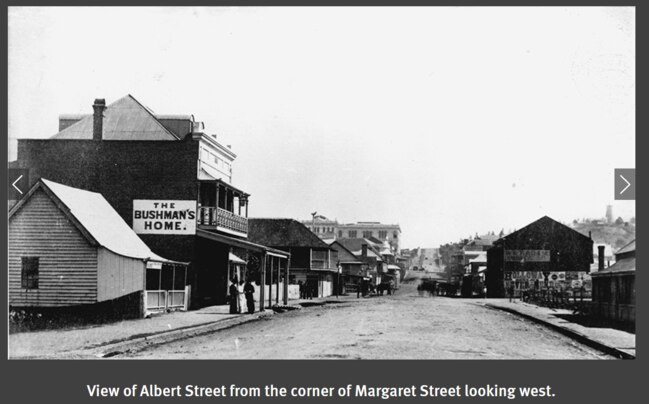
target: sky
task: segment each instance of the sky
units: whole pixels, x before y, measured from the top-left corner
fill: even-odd
[[[613,201],[614,168],[635,168],[635,9],[631,7],[537,8],[496,7],[256,8],[101,8],[69,7],[41,8],[9,7],[9,160],[16,159],[16,138],[46,138],[57,133],[59,113],[91,113],[94,98],[105,98],[108,104],[129,93],[158,114],[191,114],[238,155],[233,168],[233,185],[251,194],[250,217],[288,217],[306,221],[314,211],[340,222],[375,221],[401,225],[403,248],[432,247],[480,233],[520,228],[545,215],[567,223],[578,218],[602,218],[611,203],[615,217],[635,217],[635,201]]]

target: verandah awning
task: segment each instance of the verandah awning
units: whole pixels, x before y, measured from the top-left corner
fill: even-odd
[[[220,234],[200,229],[196,229],[196,235],[203,238],[214,241],[226,244],[231,246],[245,249],[261,253],[265,253],[271,255],[281,258],[287,259],[290,257],[290,253],[280,250],[258,244],[252,243],[245,240],[237,239]]]

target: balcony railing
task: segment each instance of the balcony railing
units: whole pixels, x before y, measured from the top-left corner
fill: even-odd
[[[246,234],[248,233],[248,219],[244,217],[235,214],[224,209],[213,207],[199,207],[198,224],[200,225],[220,227],[229,230]]]

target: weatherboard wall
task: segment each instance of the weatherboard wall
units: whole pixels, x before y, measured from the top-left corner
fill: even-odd
[[[97,299],[97,268],[98,262],[97,251],[68,219],[43,190],[38,189],[26,203],[9,219],[8,241],[9,299],[10,306],[19,307],[59,307],[95,303]],[[22,257],[39,257],[39,271],[38,289],[24,289],[21,283]]]
[[[100,302],[115,299],[129,294],[135,292],[144,290],[146,265],[144,261],[122,256],[114,253],[104,248],[98,248],[98,255],[97,294],[97,301]]]

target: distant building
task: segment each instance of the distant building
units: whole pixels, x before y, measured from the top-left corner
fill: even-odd
[[[353,253],[337,240],[328,241],[331,248],[337,251],[337,260],[334,264],[342,270],[339,272],[341,284],[337,285],[338,279],[335,279],[334,289],[341,293],[355,293],[359,290],[366,290],[363,285],[371,279],[367,276],[367,266],[363,261],[356,257]]]
[[[496,241],[493,247],[487,251],[487,267],[486,280],[488,297],[505,297],[508,289],[513,286],[516,296],[523,290],[538,289],[544,287],[553,287],[557,289],[568,287],[573,280],[578,280],[581,274],[587,274],[593,261],[592,251],[593,245],[592,239],[544,215],[544,217]]]
[[[612,205],[607,205],[606,214],[606,220],[608,224],[614,223],[613,222],[613,212]]]
[[[346,238],[350,239],[363,238],[369,239],[374,238],[378,239],[381,243],[387,239],[393,252],[400,252],[400,246],[401,230],[399,224],[383,224],[379,222],[362,222],[343,224],[339,223],[335,220],[329,219],[321,215],[316,215],[313,219],[300,221],[322,239],[337,239]]]
[[[251,242],[266,245],[278,250],[290,253],[291,259],[290,275],[288,281],[291,285],[302,281],[312,293],[313,297],[328,297],[334,293],[334,278],[338,271],[336,265],[337,259],[337,251],[333,249],[326,243],[314,235],[311,231],[298,221],[290,219],[250,218],[249,223],[249,230],[248,237]]]
[[[312,220],[308,221],[300,221],[302,223],[320,238],[324,240],[336,240],[336,233],[339,225],[337,221],[329,219],[322,215],[315,215]]]
[[[463,248],[464,251],[487,251],[492,246],[495,241],[499,239],[499,236],[492,234],[484,234],[486,235],[479,236],[468,242]]]
[[[387,274],[387,265],[380,253],[381,246],[368,239],[360,238],[351,239],[349,238],[344,238],[335,240],[342,245],[348,250],[353,253],[355,257],[363,262],[366,266],[367,270],[366,274],[370,278],[370,282],[374,287],[382,283],[382,274]]]

